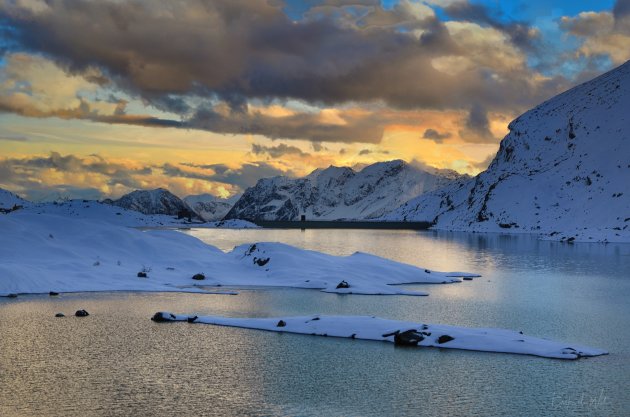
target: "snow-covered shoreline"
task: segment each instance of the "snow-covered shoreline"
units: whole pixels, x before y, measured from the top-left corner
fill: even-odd
[[[419,323],[385,319],[367,316],[328,316],[320,315],[289,317],[261,318],[234,318],[218,316],[201,316],[179,315],[167,312],[157,312],[152,319],[156,321],[186,321],[192,323],[208,324],[280,332],[390,342],[400,345],[424,347],[434,347],[489,352],[521,354],[560,359],[575,359],[609,354],[605,350],[528,336],[516,331],[502,329],[482,328],[469,328],[445,325]]]
[[[305,288],[347,294],[412,295],[429,295],[425,292],[407,290],[393,285],[417,283],[438,284],[459,282],[459,277],[473,277],[478,275],[467,273],[447,273],[428,270],[363,253],[340,257],[296,248],[285,244],[265,242],[241,245],[226,253],[191,236],[172,230],[152,230],[142,231],[95,220],[19,211],[0,217],[0,294],[43,294],[51,292],[136,291],[168,291],[203,292],[203,287],[227,286],[231,287],[248,286]],[[195,274],[203,274],[203,279],[192,279]]]

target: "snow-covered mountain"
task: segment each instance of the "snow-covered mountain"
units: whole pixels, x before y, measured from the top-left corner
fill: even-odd
[[[296,179],[280,176],[259,180],[255,186],[248,189],[224,218],[228,219],[267,220],[299,220],[301,215],[305,215],[308,220],[372,219],[381,216],[412,198],[426,192],[445,186],[459,176],[452,171],[433,170],[431,173],[400,160],[372,164],[357,172],[349,167],[331,167],[314,171],[306,177]]]
[[[20,206],[24,207],[31,204],[30,202],[7,190],[0,188],[0,210],[11,210],[16,206]]]
[[[114,226],[137,227],[174,227],[178,228],[191,226],[207,228],[257,228],[255,224],[240,220],[205,222],[194,218],[189,221],[187,217],[179,218],[175,215],[155,214],[144,214],[138,211],[123,208],[106,203],[93,200],[83,200],[78,199],[58,202],[29,203],[22,209],[11,213],[43,215],[85,220],[97,223],[105,223]]]
[[[569,241],[630,241],[630,61],[609,72],[553,98],[520,116],[509,125],[510,132],[502,141],[497,155],[487,170],[467,181],[457,181],[444,188],[413,199],[384,218],[388,220],[415,220],[432,221],[437,229],[472,231],[499,231],[540,233],[548,238]]]
[[[185,197],[183,201],[198,215],[203,219],[207,221],[214,221],[221,220],[229,211],[240,197],[240,195],[236,195],[229,198],[225,199],[209,194],[200,194]]]
[[[174,215],[192,211],[190,207],[178,197],[162,187],[154,190],[137,190],[127,194],[116,200],[104,200],[105,203],[149,215],[157,214]]]

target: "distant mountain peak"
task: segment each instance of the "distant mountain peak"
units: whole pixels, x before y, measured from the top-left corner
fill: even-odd
[[[140,212],[144,214],[156,214],[179,215],[187,211],[192,212],[191,208],[181,199],[163,187],[151,190],[136,190],[129,193],[116,200],[105,200],[104,202],[123,208]]]
[[[301,178],[276,177],[259,180],[255,186],[247,189],[243,195],[226,216],[226,219],[269,220],[298,220],[302,214],[309,219],[331,220],[344,219],[359,219],[374,218],[382,215],[410,199],[428,190],[433,190],[449,183],[451,179],[425,171],[400,160],[395,160],[371,164],[358,171],[348,167],[330,166],[324,169],[318,169]]]

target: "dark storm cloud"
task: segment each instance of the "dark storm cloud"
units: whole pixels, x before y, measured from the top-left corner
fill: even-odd
[[[448,139],[452,136],[451,133],[447,132],[441,133],[434,129],[430,128],[425,130],[423,137],[425,139],[433,140],[434,142],[439,144],[443,143],[444,139]]]
[[[316,104],[331,105],[350,102],[384,102],[396,108],[468,108],[477,100],[488,108],[519,108],[530,105],[550,93],[527,81],[529,74],[527,68],[512,68],[496,78],[488,77],[487,70],[469,69],[455,76],[435,70],[431,63],[432,58],[469,53],[459,49],[442,22],[432,16],[416,17],[408,8],[398,7],[388,12],[370,2],[362,26],[347,25],[326,16],[293,22],[274,2],[248,0],[128,1],[51,0],[46,2],[47,10],[34,12],[10,2],[0,9],[0,17],[14,29],[4,35],[25,49],[49,55],[70,72],[81,74],[97,66],[107,79],[130,94],[140,96],[157,107],[178,113],[193,113],[182,97],[189,95],[218,98],[228,103],[234,113],[240,113],[249,99],[273,100],[297,99]],[[200,109],[190,126],[225,133],[258,133],[276,137],[298,137],[298,132],[281,133],[264,120],[221,120]],[[481,21],[509,34],[515,44],[522,47],[529,39],[526,25],[519,23],[502,24],[469,4],[467,9],[450,9],[450,13]],[[362,136],[355,130],[340,132],[332,128],[317,132],[307,119],[282,119],[294,130],[294,123],[306,123],[316,140],[336,140],[338,133],[359,142]],[[111,118],[110,122],[155,125],[176,121],[123,119]],[[419,40],[409,28],[424,30]]]

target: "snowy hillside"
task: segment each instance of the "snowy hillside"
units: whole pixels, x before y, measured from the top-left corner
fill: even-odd
[[[137,190],[123,196],[119,199],[115,200],[105,200],[104,202],[115,206],[131,210],[137,211],[144,214],[152,214],[177,215],[181,213],[191,212],[190,207],[179,198],[167,190],[162,188],[152,190]]]
[[[4,209],[8,210],[13,208],[15,206],[20,206],[24,207],[32,204],[28,201],[9,191],[0,188],[0,209]]]
[[[210,194],[202,194],[198,195],[193,195],[185,197],[183,201],[198,215],[203,219],[207,221],[214,221],[221,220],[229,211],[240,197],[240,195],[236,195],[227,199],[223,199]]]
[[[509,125],[510,132],[502,141],[497,155],[487,170],[471,180],[456,182],[440,190],[418,197],[386,216],[387,220],[411,220],[433,221],[438,230],[534,232],[551,239],[571,241],[630,241],[630,61],[612,71],[557,96],[522,115]]]
[[[0,217],[0,286],[0,296],[9,294],[124,290],[131,291],[207,291],[196,286],[239,285],[284,286],[315,289],[340,293],[428,295],[424,292],[408,290],[397,285],[404,283],[426,283],[441,284],[459,282],[458,277],[474,275],[463,273],[445,273],[428,270],[362,253],[339,257],[301,249],[278,243],[261,243],[240,245],[228,254],[191,236],[172,230],[156,230],[142,231],[109,223],[49,214],[39,214],[21,210]],[[191,278],[201,272],[203,277]],[[138,272],[144,272],[146,276],[137,276]]]
[[[255,224],[243,221],[217,222],[203,222],[194,219],[190,221],[186,218],[178,219],[176,215],[166,215],[162,214],[146,215],[134,210],[129,210],[109,204],[92,200],[71,200],[60,202],[48,202],[35,204],[31,203],[19,212],[41,215],[50,215],[100,222],[118,226],[135,227],[195,227],[212,228],[216,227],[227,228],[257,228]]]
[[[381,216],[408,200],[425,192],[439,188],[451,182],[456,175],[448,171],[428,172],[415,167],[400,160],[372,164],[357,172],[348,167],[332,167],[316,170],[304,178],[293,179],[282,176],[259,180],[255,186],[248,189],[226,216],[227,219],[236,218],[251,220],[299,220],[302,214],[309,220],[371,219]]]

